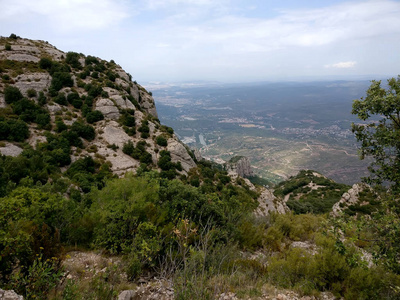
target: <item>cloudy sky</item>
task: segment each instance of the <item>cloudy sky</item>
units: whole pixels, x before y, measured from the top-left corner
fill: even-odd
[[[0,36],[8,36],[13,33],[26,38],[45,40],[64,51],[74,51],[97,56],[109,60],[114,59],[139,82],[152,81],[172,82],[200,80],[230,82],[280,80],[311,80],[329,78],[355,78],[359,76],[371,79],[381,76],[397,76],[400,72],[400,0],[279,0],[88,0],[0,0]]]

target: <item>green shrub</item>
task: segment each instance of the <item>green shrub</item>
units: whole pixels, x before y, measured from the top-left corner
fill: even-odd
[[[70,130],[76,132],[79,136],[89,141],[93,140],[95,137],[95,131],[93,127],[89,125],[85,125],[85,124],[79,121],[77,121],[73,123]]]
[[[101,111],[95,110],[96,111],[92,111],[87,114],[86,113],[86,118],[87,122],[91,124],[104,119],[104,116]]]
[[[4,96],[6,103],[10,104],[18,101],[22,99],[23,97],[22,93],[20,91],[17,87],[11,86],[6,86],[4,90]]]
[[[97,64],[99,63],[99,61],[96,57],[88,55],[85,59],[85,63],[86,65]]]
[[[162,136],[157,136],[156,141],[156,143],[160,146],[164,146],[164,147],[168,145],[167,139]]]
[[[65,59],[66,63],[70,65],[74,68],[78,68],[78,69],[82,67],[79,61],[80,55],[78,53],[74,52],[68,52]]]
[[[12,48],[10,44],[6,43],[5,46],[4,50],[5,49],[7,51],[13,50],[12,49]]]
[[[40,59],[39,64],[40,68],[47,70],[50,70],[52,68],[53,62],[51,59],[45,57]]]
[[[133,153],[135,149],[135,148],[131,140],[128,141],[128,142],[123,145],[123,150],[122,148],[123,153],[124,153],[131,156]]]
[[[67,99],[64,93],[58,93],[58,95],[54,98],[54,102],[64,106],[68,105]]]
[[[29,98],[36,97],[37,95],[37,93],[35,89],[28,89],[27,91],[27,95]]]
[[[0,140],[6,140],[20,142],[24,141],[25,139],[29,137],[29,130],[27,125],[24,121],[20,120],[16,120],[11,119],[4,121],[0,121]]]
[[[64,87],[72,87],[73,85],[73,80],[69,72],[61,72],[57,71],[52,74],[51,88],[52,88],[56,91],[58,91]]]

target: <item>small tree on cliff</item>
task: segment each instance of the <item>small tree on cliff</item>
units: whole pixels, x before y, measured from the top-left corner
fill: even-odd
[[[375,185],[380,185],[384,183],[388,183],[395,194],[400,194],[400,75],[397,79],[393,78],[388,80],[388,84],[386,88],[381,86],[381,81],[373,81],[367,91],[367,96],[358,100],[354,100],[353,105],[352,114],[357,115],[361,120],[369,122],[362,124],[352,124],[352,130],[359,142],[361,142],[360,153],[361,160],[368,156],[374,159],[369,168],[370,176],[364,179],[368,184]]]

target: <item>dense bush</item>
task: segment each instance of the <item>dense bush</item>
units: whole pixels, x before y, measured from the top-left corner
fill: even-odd
[[[94,128],[90,125],[86,125],[82,122],[80,121],[76,121],[72,124],[71,129],[71,131],[76,132],[78,136],[79,136],[89,141],[93,140],[95,137],[95,132]]]
[[[0,140],[6,140],[20,142],[24,141],[25,139],[29,137],[29,131],[28,127],[24,121],[18,120],[8,119],[10,120],[0,121]]]
[[[22,99],[23,97],[23,96],[18,88],[13,86],[6,86],[4,89],[4,98],[6,102],[6,103],[10,104],[18,101]]]
[[[40,68],[44,69],[49,70],[52,68],[53,63],[51,59],[45,57],[40,59],[39,64]]]
[[[66,63],[70,65],[74,68],[76,68],[78,69],[82,67],[80,62],[79,61],[80,55],[78,53],[74,52],[68,52],[65,59]]]
[[[164,147],[168,145],[167,139],[162,136],[157,136],[156,141],[156,143],[160,146],[164,146]]]
[[[52,88],[57,91],[64,87],[72,87],[73,85],[73,80],[69,72],[61,72],[57,71],[52,74],[51,88]]]
[[[91,124],[104,119],[104,117],[103,113],[97,110],[95,110],[86,114],[86,118],[87,122]]]

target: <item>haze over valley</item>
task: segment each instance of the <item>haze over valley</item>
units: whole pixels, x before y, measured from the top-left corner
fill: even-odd
[[[350,184],[360,181],[361,177],[366,175],[367,162],[358,160],[356,141],[350,127],[352,122],[360,122],[351,112],[352,101],[363,96],[370,83],[366,80],[354,81],[294,82],[275,82],[236,84],[206,83],[188,84],[172,84],[150,83],[145,86],[153,92],[161,122],[173,127],[183,142],[199,150],[204,157],[221,163],[238,154],[249,157],[256,174],[275,183],[294,175],[301,169],[314,169],[339,182]]]

